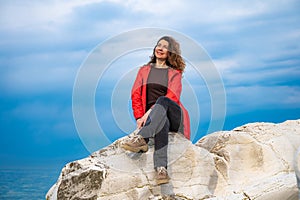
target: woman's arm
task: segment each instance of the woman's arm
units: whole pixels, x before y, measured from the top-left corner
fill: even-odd
[[[144,107],[142,97],[142,93],[143,81],[141,69],[143,68],[140,68],[138,72],[134,83],[132,88],[131,93],[132,106],[133,112],[135,119],[137,119],[141,118],[144,114]]]

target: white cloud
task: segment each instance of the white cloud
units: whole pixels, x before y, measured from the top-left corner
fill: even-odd
[[[239,67],[240,66],[237,60],[235,59],[225,58],[223,59],[216,59],[213,61],[215,65],[217,68],[221,73],[230,69]]]
[[[205,48],[212,57],[215,65],[222,77],[229,86],[253,85],[266,84],[266,79],[281,78],[291,73],[295,74],[295,67],[300,64],[298,60],[288,59],[298,55],[300,51],[299,42],[300,36],[295,11],[296,1],[269,0],[265,1],[230,1],[222,2],[214,0],[210,1],[144,1],[130,0],[126,1],[116,0],[109,1],[95,0],[84,1],[77,0],[73,1],[46,1],[8,2],[1,4],[0,30],[7,33],[1,42],[3,51],[13,47],[17,53],[19,49],[26,48],[22,53],[27,55],[9,57],[9,63],[15,68],[6,70],[2,74],[4,85],[14,90],[26,91],[26,88],[30,90],[43,91],[42,86],[52,90],[59,85],[66,85],[70,88],[73,83],[75,71],[74,66],[79,66],[88,52],[83,51],[74,54],[74,49],[87,48],[87,43],[96,45],[102,40],[133,28],[152,26],[175,29],[191,37]],[[93,16],[90,10],[94,7],[101,7],[103,2],[110,2],[119,9],[124,9],[126,13],[116,16],[112,15],[109,19],[103,19],[101,15]],[[133,61],[127,61],[135,56],[127,56],[115,62],[113,68],[128,64],[142,62],[140,57]],[[194,49],[186,47],[186,56]],[[36,66],[37,60],[39,64],[45,63],[44,67]],[[22,68],[21,62],[25,64],[27,68]],[[1,60],[6,62],[4,53]],[[48,65],[48,63],[57,63],[57,65]],[[112,78],[119,74],[113,73]],[[192,73],[188,75],[193,79]],[[52,51],[58,51],[57,55]],[[291,98],[295,99],[290,92]],[[39,47],[43,52],[39,52]],[[193,80],[189,81],[194,84]],[[236,102],[241,99],[237,98]],[[129,66],[133,68],[137,66]]]
[[[271,0],[264,1],[256,0],[250,2],[248,1],[218,1],[214,0],[210,1],[200,1],[196,0],[192,1],[182,1],[178,0],[168,1],[147,1],[130,0],[126,1],[120,1],[119,4],[123,4],[132,10],[132,12],[141,12],[150,14],[150,18],[159,25],[165,25],[170,24],[177,25],[184,22],[184,25],[189,24],[207,24],[214,25],[218,24],[220,29],[218,30],[223,30],[233,28],[229,23],[240,21],[253,17],[257,17],[259,15],[263,15],[276,12],[280,10],[289,8],[297,2],[293,0],[288,1],[278,0],[275,1]]]
[[[59,1],[55,0],[53,1],[17,1],[19,2],[12,1],[4,2],[6,3],[1,2],[1,12],[0,17],[1,15],[0,22],[2,28],[6,28],[17,29],[25,27],[32,27],[37,25],[39,26],[50,27],[46,25],[53,23],[60,24],[65,22],[67,20],[67,16],[71,13],[74,8],[97,2],[101,2],[101,0],[89,0],[81,1],[83,0],[63,1]]]
[[[131,8],[134,12],[145,12],[155,16],[170,17],[176,17],[174,11],[180,8],[185,5],[187,4],[182,1],[178,0],[168,1],[148,1],[130,0],[126,0],[128,1],[124,1],[124,3],[127,7]],[[122,1],[119,2],[122,3]]]
[[[154,25],[172,27],[178,27],[189,24],[197,24],[198,26],[202,24],[219,25],[218,27],[224,30],[233,26],[228,25],[234,21],[240,21],[246,18],[255,17],[258,15],[275,12],[281,9],[286,9],[293,5],[295,1],[286,1],[278,0],[274,2],[270,0],[266,1],[261,1],[257,0],[249,2],[250,1],[228,1],[224,2],[216,1],[191,1],[187,2],[178,0],[170,1],[147,1],[129,0],[125,1],[117,0],[76,0],[72,1],[35,1],[17,2],[11,1],[1,4],[1,13],[0,24],[4,27],[16,28],[29,27],[39,25],[49,29],[53,28],[53,23],[60,25],[67,22],[72,14],[77,11],[74,9],[91,5],[106,2],[110,2],[125,8],[126,10],[126,15],[124,19],[116,19],[126,23],[128,27],[133,23],[138,23],[129,18],[134,15],[139,16],[147,14],[149,19],[143,19],[144,26]]]

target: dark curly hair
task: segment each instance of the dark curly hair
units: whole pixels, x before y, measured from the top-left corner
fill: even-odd
[[[151,55],[150,60],[147,64],[156,63],[155,49],[158,43],[162,40],[164,40],[168,42],[168,54],[166,62],[167,65],[172,68],[178,70],[182,72],[184,71],[186,65],[182,57],[181,56],[181,52],[179,43],[173,38],[169,36],[162,36],[158,41],[155,47],[154,46],[152,57]]]

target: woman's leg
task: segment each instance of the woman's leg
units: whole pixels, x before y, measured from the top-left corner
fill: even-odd
[[[168,151],[168,136],[170,125],[169,120],[166,120],[163,127],[154,137],[154,151],[153,158],[154,166],[155,170],[157,167],[163,167],[167,168],[168,160],[167,149]]]
[[[147,139],[147,138],[154,137],[155,144],[154,161],[154,167],[167,167],[167,157],[168,139],[168,135],[169,131],[177,131],[182,132],[183,128],[182,124],[182,112],[180,107],[178,104],[166,97],[162,96],[163,97],[159,97],[149,116],[145,125],[139,132],[140,135]]]
[[[170,99],[164,96],[160,96],[162,97],[159,97],[151,111],[145,124],[139,132],[139,134],[143,136],[144,138],[148,138],[153,137],[162,130],[165,125],[166,121],[169,120],[170,124],[169,132],[170,131],[177,131],[183,133],[182,111],[179,105]]]

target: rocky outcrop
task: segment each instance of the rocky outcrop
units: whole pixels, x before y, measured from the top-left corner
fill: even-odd
[[[170,183],[158,186],[154,180],[153,157],[153,147],[150,147],[148,152],[143,154],[136,154],[123,151],[118,145],[123,138],[83,159],[69,163],[63,168],[58,180],[47,193],[46,199],[50,200],[77,199],[103,200],[114,199],[180,199],[184,200],[191,199],[202,199],[219,200],[223,199],[238,200],[250,199],[265,200],[287,200],[298,199],[297,182],[294,167],[299,158],[295,160],[295,154],[300,145],[300,120],[292,120],[280,124],[266,123],[253,123],[242,126],[230,131],[223,131],[210,134],[204,137],[194,144],[187,140],[182,135],[175,133],[170,133],[169,158],[168,172],[171,178]]]

